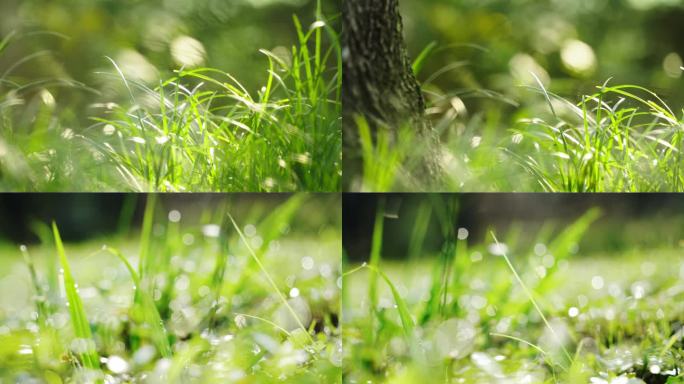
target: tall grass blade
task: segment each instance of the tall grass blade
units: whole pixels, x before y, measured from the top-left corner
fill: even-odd
[[[75,337],[78,345],[82,347],[78,353],[81,361],[84,367],[94,370],[100,370],[99,360],[99,356],[95,348],[95,344],[82,302],[78,292],[77,286],[73,278],[60,235],[56,223],[53,221],[52,226],[55,244],[58,256],[61,264],[64,281],[64,289],[66,293],[71,321]]]
[[[270,274],[267,270],[250,245],[242,231],[237,224],[232,215],[228,214],[234,228],[253,259],[271,286],[273,290],[277,295],[282,303],[287,309],[302,331],[306,334],[309,341],[313,344],[313,339],[296,312],[289,303],[286,297],[272,278]]]
[[[563,344],[562,340],[555,330],[550,324],[537,302],[532,293],[523,281],[507,255],[505,251],[501,254],[510,270],[532,304],[547,328],[555,338],[562,350],[568,361],[568,362],[572,363],[573,359]],[[504,250],[493,231],[489,231],[498,249]]]

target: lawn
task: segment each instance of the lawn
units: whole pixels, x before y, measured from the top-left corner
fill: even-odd
[[[337,198],[298,195],[261,201],[252,197],[224,199],[201,209],[181,208],[171,199],[148,198],[141,226],[123,227],[116,233],[78,243],[62,243],[58,224],[35,223],[41,243],[17,247],[3,242],[0,281],[0,381],[61,383],[196,382],[270,383],[275,382],[317,383],[338,381],[341,370],[341,341],[338,320],[340,251],[339,208],[330,209]],[[312,210],[329,212],[329,216],[311,215]]]
[[[383,254],[382,219],[376,221],[370,256],[363,264],[354,263],[345,266],[343,298],[344,381],[350,383],[411,383],[419,381],[454,383],[683,383],[682,364],[684,352],[682,324],[684,309],[682,305],[684,270],[678,246],[657,246],[645,248],[635,244],[629,249],[584,252],[578,245],[590,230],[600,239],[610,233],[595,225],[598,211],[592,210],[563,228],[546,226],[536,234],[518,226],[507,234],[490,231],[483,241],[471,242],[467,229],[453,227],[454,233],[438,254],[421,253],[418,246],[405,251],[413,256],[401,261],[398,255]],[[421,220],[416,220],[415,231],[422,232]],[[411,239],[424,239],[424,235],[416,235]]]

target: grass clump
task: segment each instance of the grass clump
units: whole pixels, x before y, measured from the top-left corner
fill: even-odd
[[[334,382],[340,380],[341,344],[337,319],[339,311],[338,288],[340,238],[337,219],[309,214],[332,202],[329,198],[295,195],[289,199],[277,198],[270,202],[261,202],[252,198],[224,200],[202,209],[167,210],[166,203],[148,199],[140,234],[129,236],[123,233],[81,244],[62,244],[57,226],[53,225],[55,250],[48,244],[21,248],[33,273],[18,273],[11,258],[5,259],[0,284],[16,284],[14,292],[3,291],[0,295],[3,306],[0,316],[0,379],[10,381],[34,380],[53,382],[273,382]],[[55,278],[60,286],[55,294],[46,291],[50,278],[48,265],[57,261],[62,268]]]
[[[657,94],[642,87],[631,85],[610,86],[604,83],[596,94],[584,96],[578,105],[542,89],[552,113],[551,119],[533,118],[520,121],[521,127],[512,130],[514,136],[530,142],[508,151],[545,191],[592,192],[619,191],[682,191],[682,173],[681,169],[682,119]]]
[[[591,210],[565,228],[543,227],[536,237],[530,238],[513,229],[501,242],[493,234],[481,243],[473,243],[464,229],[449,225],[443,249],[434,257],[424,256],[403,261],[375,256],[375,262],[349,266],[344,275],[343,298],[344,382],[364,382],[410,383],[420,380],[450,383],[488,383],[511,382],[549,383],[673,383],[682,381],[682,309],[678,302],[681,295],[680,264],[676,250],[664,248],[621,254],[582,254],[577,245],[599,216],[599,211]],[[388,284],[371,289],[377,276],[381,276]],[[442,212],[455,213],[455,206]]]
[[[297,17],[292,17],[298,38],[291,48],[277,51],[259,50],[267,63],[264,85],[256,92],[248,89],[233,75],[216,68],[182,68],[156,86],[127,75],[117,62],[109,59],[114,70],[112,74],[100,73],[99,78],[112,77],[121,84],[127,100],[120,104],[109,102],[94,104],[100,114],[91,118],[95,123],[84,129],[68,128],[73,122],[61,115],[59,100],[49,91],[54,85],[49,82],[19,83],[3,76],[0,87],[4,99],[0,104],[0,129],[3,139],[0,143],[0,188],[12,190],[107,190],[154,191],[336,191],[340,189],[341,171],[341,59],[338,35],[330,24],[337,22],[322,15],[319,4],[315,20],[310,27],[303,26]],[[26,108],[27,98],[32,98],[33,108]],[[86,88],[81,84],[64,83],[69,86]],[[24,126],[27,118],[33,122],[32,127]],[[12,42],[9,35],[3,44]]]

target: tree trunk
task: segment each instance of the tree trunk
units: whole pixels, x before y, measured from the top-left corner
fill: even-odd
[[[431,126],[424,116],[425,104],[420,87],[413,73],[403,39],[403,30],[401,17],[398,10],[398,0],[345,0],[343,4],[343,58],[344,62],[343,107],[345,154],[345,171],[359,169],[358,130],[354,117],[361,116],[365,118],[373,131],[374,137],[377,129],[387,129],[393,133],[406,124],[410,124],[425,141],[426,155],[420,171],[423,175],[427,169],[427,177],[432,178],[437,171],[436,152],[436,138]]]

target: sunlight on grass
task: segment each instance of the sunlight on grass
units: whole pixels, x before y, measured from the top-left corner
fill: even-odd
[[[340,378],[341,346],[339,323],[339,261],[340,255],[339,206],[327,215],[312,216],[308,211],[326,206],[336,198],[296,195],[279,203],[262,205],[258,200],[236,198],[188,215],[197,218],[187,219],[177,210],[165,208],[166,202],[148,202],[146,218],[153,230],[147,235],[134,231],[132,236],[122,233],[81,243],[63,244],[57,226],[53,224],[54,247],[49,243],[19,248],[28,269],[23,265],[18,251],[8,253],[2,264],[0,286],[15,285],[13,293],[3,289],[0,296],[4,308],[0,312],[0,381],[95,382],[117,383],[134,382],[273,382],[335,382]],[[51,278],[59,283],[56,292],[45,291]],[[230,206],[239,213],[234,220],[226,219]],[[10,302],[19,305],[18,311],[10,311],[3,304]],[[52,276],[48,265],[53,262],[61,266]],[[139,271],[134,266],[143,257],[148,258]],[[138,253],[149,247],[149,254]]]
[[[680,309],[676,303],[682,296],[681,267],[677,249],[641,250],[627,254],[581,254],[576,246],[599,215],[599,211],[591,210],[559,231],[541,230],[538,235],[521,243],[520,231],[511,230],[502,242],[492,232],[493,242],[471,243],[465,229],[453,232],[457,243],[447,235],[442,253],[399,261],[390,256],[373,264],[349,265],[343,275],[343,338],[345,345],[344,382],[409,383],[419,381],[474,383],[514,382],[519,383],[677,383],[681,375],[681,325],[678,320]],[[388,284],[374,293],[369,290],[378,275]],[[591,284],[600,277],[602,285]]]
[[[109,59],[114,73],[97,73],[98,77],[111,81],[114,88],[118,81],[128,97],[127,103],[99,102],[92,104],[92,125],[84,129],[73,129],[61,121],[60,98],[49,91],[59,85],[100,95],[100,92],[71,81],[53,80],[24,84],[15,83],[9,75],[15,68],[31,60],[31,56],[19,61],[3,73],[0,82],[0,187],[5,190],[71,190],[186,191],[336,191],[340,189],[342,168],[341,131],[341,63],[339,37],[324,14],[319,3],[316,21],[310,26],[303,26],[297,17],[292,17],[298,41],[290,48],[275,52],[259,49],[266,63],[263,86],[257,90],[249,90],[233,75],[219,69],[202,67],[207,52],[202,43],[188,36],[180,36],[170,44],[173,57],[181,67],[172,78],[160,80],[156,69],[140,54],[131,50]],[[13,43],[11,34],[0,44],[2,48]]]

